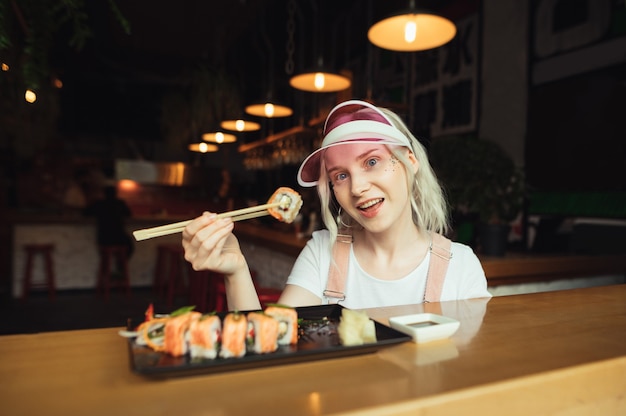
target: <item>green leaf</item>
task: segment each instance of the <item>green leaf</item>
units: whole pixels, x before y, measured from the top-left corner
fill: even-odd
[[[192,306],[185,306],[178,309],[174,311],[169,315],[172,317],[174,317],[182,315],[191,311],[195,309],[196,306],[194,305]]]

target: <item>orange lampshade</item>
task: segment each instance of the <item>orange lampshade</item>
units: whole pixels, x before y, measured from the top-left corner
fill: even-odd
[[[456,26],[452,21],[433,13],[416,9],[412,5],[409,10],[382,20],[371,26],[368,32],[368,39],[375,45],[381,48],[396,51],[420,51],[435,48],[443,45],[453,39],[456,34]]]
[[[252,115],[262,117],[270,118],[285,117],[289,116],[293,114],[293,110],[286,106],[270,102],[261,103],[255,104],[250,105],[245,108],[245,112]]]
[[[214,152],[218,151],[218,146],[213,144],[209,144],[205,142],[200,142],[202,143],[195,143],[189,144],[188,149],[195,152],[204,153]]]
[[[225,120],[220,123],[220,126],[224,129],[232,131],[244,132],[245,131],[255,131],[260,129],[261,125],[255,122],[241,119],[231,120]]]
[[[321,70],[303,73],[295,76],[290,79],[290,85],[295,88],[300,90],[312,92],[333,92],[345,90],[350,87],[351,83],[350,79],[342,75],[326,71]]]
[[[206,142],[218,143],[219,144],[236,142],[236,136],[232,134],[220,132],[206,133],[202,135],[202,140]]]

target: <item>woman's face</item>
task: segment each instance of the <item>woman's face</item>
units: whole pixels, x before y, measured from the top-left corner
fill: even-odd
[[[411,220],[410,196],[407,187],[407,174],[404,165],[392,154],[387,146],[378,144],[351,144],[331,147],[326,150],[323,156],[328,177],[332,184],[335,197],[345,212],[360,224],[367,230],[373,232],[385,231],[394,224],[404,224],[401,219]],[[407,151],[409,159],[414,167],[413,175],[417,171],[418,163],[412,153]]]

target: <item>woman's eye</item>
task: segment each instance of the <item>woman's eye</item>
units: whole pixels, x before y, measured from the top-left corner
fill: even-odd
[[[371,158],[373,159],[368,159],[366,162],[367,166],[370,167],[375,166],[377,163],[378,162],[377,159]]]
[[[346,179],[347,177],[348,176],[344,173],[340,173],[335,176],[335,181],[342,181]]]

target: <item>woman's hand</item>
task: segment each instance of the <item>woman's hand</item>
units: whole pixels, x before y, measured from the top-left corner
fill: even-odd
[[[185,252],[185,259],[190,262],[194,270],[210,270],[227,275],[235,274],[243,268],[247,269],[247,265],[236,238],[232,233],[234,224],[231,218],[220,218],[214,213],[205,212],[202,216],[195,219],[182,231],[182,242]]]
[[[185,259],[190,262],[194,270],[210,270],[224,275],[228,306],[229,310],[258,310],[261,306],[245,258],[242,253],[237,239],[232,233],[234,225],[231,218],[219,218],[213,213],[206,212],[199,217],[192,221],[183,231],[183,238],[182,242],[185,252]]]

